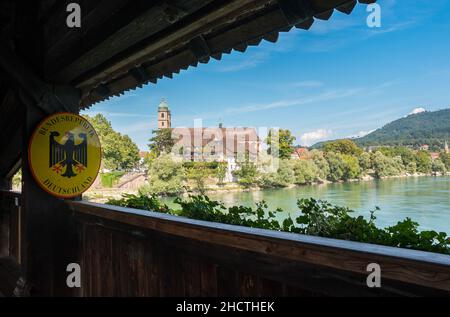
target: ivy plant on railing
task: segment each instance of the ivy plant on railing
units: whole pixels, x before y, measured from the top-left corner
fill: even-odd
[[[433,231],[418,231],[419,224],[408,218],[391,227],[385,228],[378,228],[375,224],[377,208],[371,211],[369,221],[362,216],[356,217],[351,216],[352,210],[344,207],[335,206],[325,201],[310,199],[300,199],[297,203],[299,216],[293,220],[291,216],[286,217],[280,223],[278,215],[285,215],[282,209],[271,211],[265,202],[257,203],[256,208],[237,206],[226,208],[222,203],[211,200],[206,196],[191,196],[187,199],[176,198],[175,203],[181,206],[180,210],[175,210],[160,202],[156,196],[148,196],[143,194],[135,195],[125,194],[121,200],[109,200],[107,204],[172,214],[194,219],[257,228],[281,231],[361,242],[412,249],[446,254],[450,254],[450,240],[446,233]]]

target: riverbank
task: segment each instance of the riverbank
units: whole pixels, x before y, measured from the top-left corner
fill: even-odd
[[[230,183],[233,185],[229,185],[221,186],[217,185],[208,187],[204,192],[205,195],[221,192],[225,193],[242,192],[248,192],[265,190],[282,189],[286,189],[301,188],[307,186],[316,186],[332,184],[343,184],[347,183],[368,182],[378,180],[383,180],[407,178],[427,177],[431,177],[450,176],[450,172],[440,175],[420,173],[389,176],[378,178],[371,175],[366,175],[361,178],[357,179],[352,179],[344,181],[341,180],[334,182],[326,180],[322,180],[318,182],[313,182],[305,184],[293,184],[286,186],[260,187],[262,186],[245,187],[240,185],[236,183]],[[190,190],[183,193],[184,196],[189,194],[196,195],[201,194],[199,191]]]
[[[407,174],[377,178],[371,175],[366,175],[359,179],[354,179],[343,181],[332,182],[327,180],[298,185],[294,184],[282,187],[259,187],[261,186],[245,187],[235,183],[230,183],[222,185],[208,185],[204,193],[207,195],[211,195],[223,193],[254,192],[269,190],[286,190],[298,188],[302,188],[312,186],[321,186],[333,184],[339,184],[365,182],[369,182],[377,180],[383,180],[409,178],[428,177],[435,177],[435,175],[420,173],[413,174]],[[97,203],[104,203],[111,199],[120,199],[123,194],[136,194],[140,191],[138,189],[122,188],[92,188],[83,195],[84,200]],[[197,195],[201,192],[190,189],[178,195],[179,196],[185,197],[189,195]],[[439,175],[442,176],[450,176],[450,172],[445,175]]]

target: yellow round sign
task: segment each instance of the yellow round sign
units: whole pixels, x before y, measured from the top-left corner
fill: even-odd
[[[42,189],[50,194],[60,198],[72,198],[80,195],[84,192],[92,185],[96,178],[100,168],[101,158],[101,148],[100,141],[96,132],[90,123],[85,119],[78,115],[70,113],[57,113],[46,118],[38,125],[31,138],[29,145],[28,157],[31,170],[36,181]]]

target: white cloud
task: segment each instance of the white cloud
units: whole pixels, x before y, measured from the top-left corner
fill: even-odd
[[[372,130],[368,131],[360,131],[357,133],[353,135],[346,137],[349,138],[360,138],[365,136],[375,131],[376,130]]]
[[[300,140],[302,145],[308,146],[312,145],[318,141],[320,141],[332,135],[334,133],[330,130],[322,129],[318,129],[318,130],[306,133],[302,135],[301,134]]]
[[[409,113],[409,115],[413,115],[421,113],[426,112],[426,109],[422,108],[423,107],[419,107],[414,109]]]
[[[283,108],[295,106],[300,106],[309,104],[313,103],[330,101],[340,99],[351,97],[359,93],[362,90],[358,88],[353,88],[349,89],[341,89],[329,90],[316,94],[304,97],[299,99],[283,100],[265,104],[257,104],[246,106],[234,107],[225,109],[220,115],[230,115],[240,113],[247,113],[267,110],[279,108]]]

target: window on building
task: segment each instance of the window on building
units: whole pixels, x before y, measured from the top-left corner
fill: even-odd
[[[163,123],[162,121],[162,127],[166,126],[165,125],[164,121]]]
[[[161,118],[164,118],[165,116],[165,114],[163,113],[161,113]]]

